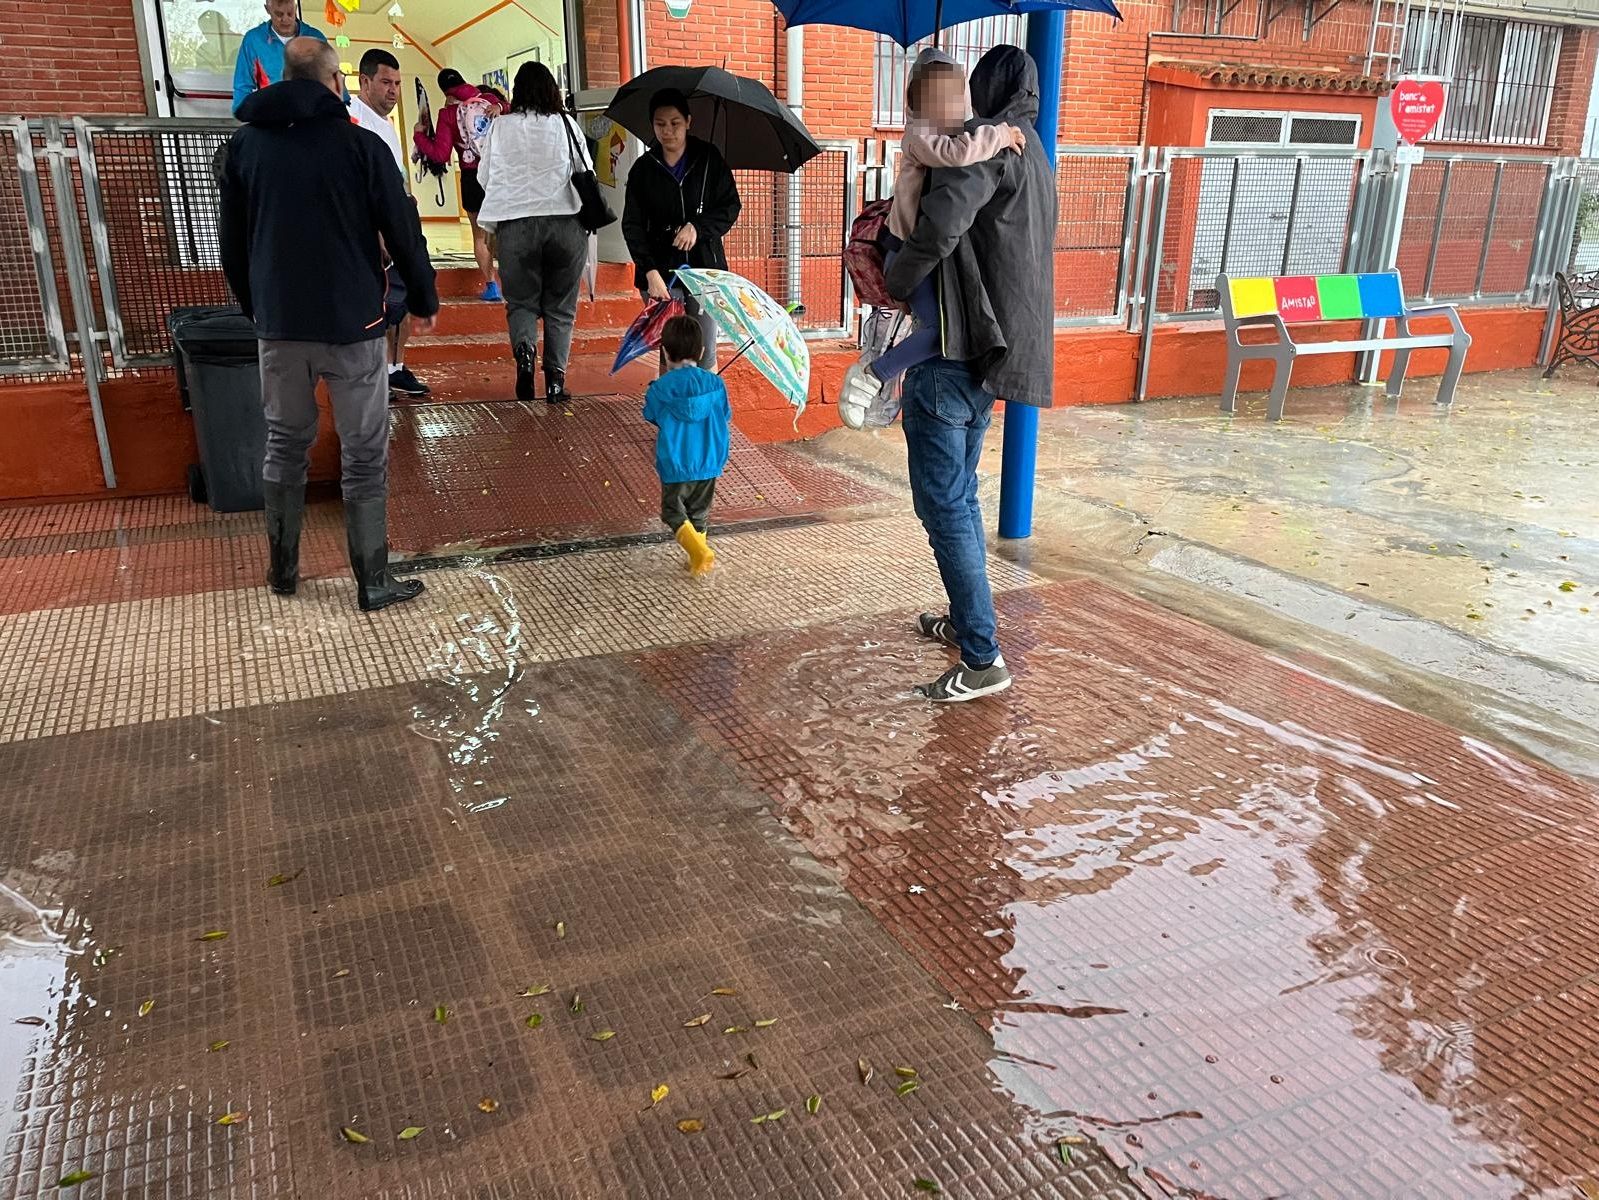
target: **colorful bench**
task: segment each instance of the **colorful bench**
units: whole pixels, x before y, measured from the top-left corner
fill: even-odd
[[[1270,420],[1281,420],[1294,361],[1298,355],[1394,350],[1393,365],[1386,384],[1387,396],[1398,400],[1413,349],[1448,348],[1449,356],[1436,401],[1449,406],[1471,342],[1454,305],[1406,306],[1398,272],[1270,277],[1232,277],[1224,273],[1218,276],[1217,284],[1227,340],[1227,367],[1221,398],[1222,412],[1235,413],[1237,386],[1244,361],[1270,358],[1276,365],[1267,414]],[[1394,321],[1394,334],[1337,341],[1295,341],[1288,325],[1352,319]],[[1448,317],[1451,333],[1413,334],[1408,322],[1421,317]],[[1269,341],[1242,341],[1240,331],[1252,327],[1274,328],[1277,337]]]

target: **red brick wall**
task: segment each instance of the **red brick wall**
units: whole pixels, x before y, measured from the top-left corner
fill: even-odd
[[[1557,74],[1557,86],[1551,106],[1546,144],[1553,154],[1571,155],[1581,153],[1587,110],[1595,73],[1595,61],[1599,48],[1599,32],[1592,29],[1579,30],[1569,27],[1564,30]]]
[[[40,0],[7,0],[0,29],[0,113],[30,116],[55,115],[143,114],[147,112],[142,69],[135,30],[133,0],[84,0],[70,4]]]

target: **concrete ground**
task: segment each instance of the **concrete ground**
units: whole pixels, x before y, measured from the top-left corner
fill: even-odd
[[[908,692],[949,660],[909,628],[939,586],[903,492],[899,437],[842,434],[741,467],[752,517],[713,533],[721,566],[699,581],[604,482],[634,480],[647,447],[597,408],[557,417],[504,406],[491,454],[459,445],[488,418],[462,413],[403,425],[421,468],[537,447],[524,491],[582,505],[575,539],[534,505],[511,522],[538,545],[441,562],[419,602],[363,617],[337,562],[337,504],[315,506],[308,580],[293,601],[265,593],[259,516],[218,517],[170,500],[0,510],[0,1091],[0,1196],[679,1197],[1583,1196],[1599,1194],[1599,805],[1580,593],[1536,590],[1547,574],[1592,581],[1593,506],[1576,472],[1478,464],[1502,406],[1489,381],[1443,417],[1420,394],[1395,415],[1350,413],[1351,392],[1295,393],[1282,427],[1185,403],[1048,415],[1037,537],[996,547],[992,568],[1015,689],[989,702],[934,710]],[[481,545],[483,512],[452,507],[464,486],[408,495],[440,509],[408,527],[443,543]],[[1583,463],[1582,380],[1521,412],[1555,421]],[[1462,593],[1485,619],[1454,625],[1443,612],[1462,548],[1488,583]],[[1495,489],[1543,498],[1557,518],[1508,520]],[[512,504],[517,471],[500,470],[492,490]],[[1489,553],[1499,520],[1521,545]],[[1533,621],[1495,619],[1526,595]],[[562,484],[560,461],[602,464]],[[1535,437],[1504,453],[1557,455]]]

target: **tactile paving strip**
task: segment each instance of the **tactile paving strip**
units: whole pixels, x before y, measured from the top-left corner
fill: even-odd
[[[1080,581],[1001,596],[1001,640],[1017,680],[1008,694],[943,710],[909,699],[907,685],[942,671],[950,656],[874,619],[703,649],[652,652],[642,668],[696,727],[719,735],[786,824],[962,1003],[986,1018],[1012,1094],[1096,1128],[1105,1146],[1177,1194],[1218,1197],[1325,1195],[1370,1197],[1570,1195],[1599,1189],[1599,888],[1593,868],[1599,797],[1590,789],[1098,584]]]
[[[914,1195],[915,1178],[935,1180],[947,1195],[1044,1200],[1135,1195],[1091,1147],[1063,1166],[1050,1128],[994,1090],[987,1037],[789,835],[624,657],[525,667],[508,687],[456,695],[454,734],[425,716],[441,706],[436,682],[0,746],[0,777],[15,778],[48,758],[52,787],[28,789],[0,808],[0,928],[35,936],[0,948],[0,1028],[18,1041],[20,1057],[0,1053],[0,1084],[17,1098],[0,1113],[0,1198],[48,1196],[66,1171],[94,1171],[75,1196],[321,1197],[443,1200],[643,1196],[843,1198]],[[144,807],[159,817],[156,863],[124,872],[122,858],[78,854],[81,833],[133,820]],[[207,769],[209,809],[177,830],[163,791],[180,786],[148,765],[191,760]],[[344,757],[355,769],[331,783],[285,766]],[[388,774],[395,787],[359,790],[375,810],[329,796]],[[920,1071],[915,1093],[895,1096],[900,1064]],[[870,1088],[857,1078],[858,1057],[877,1066]],[[395,739],[413,740],[421,756],[404,763]],[[566,825],[565,835],[541,843],[539,827]],[[351,1145],[341,1126],[373,1140]]]

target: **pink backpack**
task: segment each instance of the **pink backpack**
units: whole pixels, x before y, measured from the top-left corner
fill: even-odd
[[[889,198],[867,203],[853,223],[843,255],[844,265],[853,283],[857,298],[861,302],[876,308],[894,308],[898,305],[888,294],[884,280],[884,254],[879,242],[880,234],[886,228],[892,202]]]

